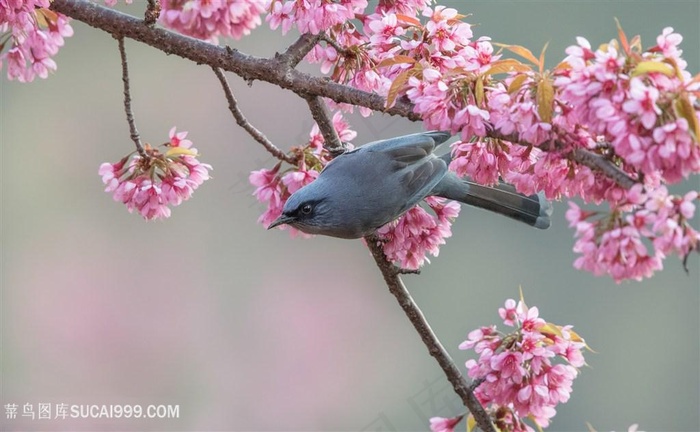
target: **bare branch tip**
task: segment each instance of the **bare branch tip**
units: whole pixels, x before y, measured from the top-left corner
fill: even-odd
[[[247,119],[238,106],[238,102],[235,97],[221,68],[212,66],[212,70],[219,80],[228,103],[228,107],[238,125],[246,131],[252,138],[263,146],[271,155],[280,160],[294,165],[297,161],[297,157],[284,152],[277,147],[259,130],[252,125]]]
[[[153,27],[156,23],[160,15],[161,11],[161,7],[160,0],[148,0],[147,4],[147,8],[145,12],[144,19],[145,24],[150,27]]]

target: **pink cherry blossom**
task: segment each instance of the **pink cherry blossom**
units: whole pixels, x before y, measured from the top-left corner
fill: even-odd
[[[220,36],[238,39],[248,34],[262,22],[260,15],[264,12],[265,0],[161,0],[162,10],[160,16],[160,21],[163,25],[186,35],[216,43]]]
[[[389,260],[398,263],[402,268],[414,270],[419,268],[428,260],[427,254],[438,256],[439,246],[445,243],[445,239],[451,236],[451,223],[458,216],[460,208],[458,203],[435,197],[429,197],[424,200],[428,207],[433,211],[434,215],[425,210],[420,206],[415,206],[398,219],[378,229],[377,233],[382,242],[383,251]]]
[[[638,116],[643,126],[647,129],[652,129],[655,123],[657,118],[662,112],[660,108],[657,104],[657,100],[659,96],[659,91],[655,88],[644,85],[640,78],[636,77],[630,81],[630,86],[629,93],[630,99],[624,102],[622,105],[623,110],[627,113]]]
[[[345,0],[338,2],[330,0],[309,0],[303,1],[265,0],[266,7],[270,13],[266,19],[270,24],[271,28],[276,29],[281,23],[285,34],[294,23],[301,33],[318,34],[355,18],[355,13],[362,13],[367,6],[367,0]]]
[[[261,202],[267,204],[267,208],[257,221],[267,227],[281,215],[287,193],[284,189],[281,179],[278,175],[279,165],[272,170],[264,169],[251,172],[249,179],[250,183],[257,188],[252,194]]]
[[[450,418],[434,417],[430,419],[430,428],[432,432],[453,432],[455,427],[461,420],[465,416],[461,415],[456,417]]]
[[[304,186],[310,183],[318,177],[319,172],[314,170],[301,170],[297,171],[291,171],[286,174],[282,177],[282,182],[286,187],[288,192],[291,194],[302,188]]]
[[[510,326],[514,326],[516,317],[516,302],[512,299],[508,299],[505,304],[505,308],[499,308],[499,315],[503,320],[505,325]]]
[[[377,12],[390,13],[392,12],[399,13],[411,16],[421,11],[429,6],[433,2],[430,0],[379,0],[377,8]]]
[[[118,1],[119,0],[104,0],[106,5],[112,7],[116,5]],[[125,1],[126,4],[130,4],[134,1],[132,0],[125,0]]]
[[[292,1],[273,1],[271,4],[271,9],[266,17],[266,21],[269,22],[271,30],[277,29],[281,24],[282,28],[282,34],[286,34],[292,27],[294,23],[294,13],[296,2]]]

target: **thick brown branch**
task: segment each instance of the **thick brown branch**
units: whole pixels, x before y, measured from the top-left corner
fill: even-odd
[[[345,145],[341,141],[333,124],[332,119],[325,103],[320,96],[307,96],[306,99],[313,117],[319,127],[319,129],[324,138],[324,146],[334,157],[343,153],[346,149]]]
[[[124,89],[123,91],[124,95],[124,106],[127,120],[130,130],[130,136],[135,145],[138,152],[142,158],[146,158],[147,156],[143,146],[141,142],[139,133],[136,127],[134,118],[131,106],[130,85],[127,60],[123,37],[117,37],[122,66],[122,78]]]
[[[450,356],[432,330],[419,307],[414,301],[397,272],[395,266],[387,261],[381,246],[373,235],[365,238],[367,244],[379,268],[390,291],[394,295],[429,351],[430,355],[434,357],[452,385],[454,390],[460,397],[465,405],[473,415],[480,429],[485,432],[495,432],[495,428],[491,422],[489,416],[479,402],[473,392],[473,388],[469,386]]]
[[[200,64],[204,64],[237,74],[247,81],[256,80],[264,81],[292,91],[301,95],[316,95],[329,98],[337,102],[366,107],[378,111],[405,117],[415,121],[421,118],[412,111],[412,105],[398,100],[393,107],[385,110],[385,99],[380,95],[369,93],[336,83],[325,78],[314,77],[291,68],[281,67],[279,60],[255,57],[241,53],[234,49],[221,47],[159,28],[151,28],[143,24],[142,20],[85,0],[54,0],[51,4],[51,9],[109,33],[121,35],[144,43],[169,54],[174,54]]]
[[[212,67],[214,72],[221,84],[228,102],[228,107],[238,125],[244,129],[254,139],[259,143],[271,154],[276,158],[287,162],[294,165],[297,161],[296,158],[287,154],[274,145],[266,136],[249,122],[238,107],[238,103],[234,96],[223,72],[218,68]]]

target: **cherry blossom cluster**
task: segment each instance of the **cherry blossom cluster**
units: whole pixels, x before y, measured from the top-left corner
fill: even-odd
[[[683,38],[671,28],[665,28],[653,48],[642,51],[639,43],[625,44],[621,47],[615,43],[605,44],[593,52],[587,39],[577,38],[578,44],[568,48],[565,62],[571,67],[561,72],[555,83],[559,89],[558,98],[570,109],[566,114],[569,121],[585,124],[590,132],[610,143],[615,154],[627,164],[645,174],[660,173],[666,182],[674,183],[700,171],[700,147],[697,140],[699,131],[697,110],[693,107],[700,89],[700,82],[692,80],[686,69],[686,63],[680,56],[682,52],[678,47]]]
[[[314,125],[310,133],[309,140],[304,146],[293,148],[291,153],[295,156],[297,163],[293,166],[283,169],[283,163],[279,162],[274,168],[252,171],[249,177],[250,183],[256,188],[253,194],[259,201],[268,207],[257,221],[266,227],[281,215],[285,203],[291,194],[317,178],[320,172],[332,157],[328,151],[324,149],[323,145],[325,141],[317,125]],[[356,137],[356,132],[350,129],[349,125],[340,112],[336,112],[333,117],[333,125],[340,138],[346,145],[351,146],[350,141]],[[300,235],[304,237],[309,237],[292,227],[284,225],[280,229],[289,229],[292,236]]]
[[[601,216],[596,212],[587,212],[571,201],[566,216],[570,224],[575,230],[576,241],[574,251],[581,254],[574,263],[574,267],[589,271],[597,275],[608,274],[617,282],[627,279],[641,280],[646,277],[651,277],[654,272],[662,268],[662,261],[668,254],[675,254],[685,259],[692,251],[697,250],[700,243],[700,233],[688,224],[694,218],[698,194],[695,190],[687,193],[682,197],[670,195],[663,185],[645,192],[641,185],[635,185],[626,196],[627,201],[608,214]],[[651,251],[644,239],[650,240]]]
[[[508,299],[503,308],[499,308],[499,314],[505,325],[514,328],[510,333],[503,333],[497,330],[496,326],[482,327],[469,333],[467,340],[458,347],[464,350],[473,349],[479,356],[478,360],[471,359],[466,362],[469,376],[475,380],[483,380],[475,390],[475,395],[490,415],[498,430],[518,432],[534,430],[522,420],[529,417],[539,428],[547,427],[556,413],[555,406],[569,400],[573,381],[578,374],[578,368],[585,364],[582,351],[586,344],[569,326],[560,326],[548,323],[540,317],[537,307],[527,307],[523,301]]]
[[[439,253],[439,246],[445,243],[445,239],[452,235],[451,228],[452,223],[459,214],[460,208],[459,203],[436,197],[428,197],[423,201],[432,210],[432,214],[419,205],[412,208],[396,220],[378,229],[377,234],[381,241],[384,253],[389,260],[398,263],[403,269],[414,270],[419,269],[428,260],[427,253],[437,257]]]
[[[64,37],[72,36],[73,30],[67,17],[49,10],[50,0],[0,0],[0,69],[6,62],[8,79],[23,82],[31,82],[36,77],[47,78],[49,73],[55,71],[57,66],[53,58],[64,43]]]
[[[470,27],[455,10],[441,6],[429,7],[429,2],[413,2],[399,10],[398,2],[380,2],[373,14],[358,15],[361,27],[350,21],[326,25],[318,22],[316,28],[325,28],[333,43],[317,44],[306,59],[317,64],[336,81],[386,96],[388,106],[401,97],[411,102],[428,129],[449,130],[462,138],[453,144],[451,170],[485,184],[494,184],[502,179],[514,185],[519,192],[530,194],[543,190],[549,199],[580,197],[587,202],[609,202],[614,210],[628,202],[628,192],[604,174],[573,161],[568,155],[580,148],[609,159],[651,192],[662,184],[676,182],[700,171],[700,154],[697,100],[700,79],[690,77],[678,46],[682,38],[667,27],[657,39],[656,45],[643,52],[638,37],[629,42],[620,29],[620,38],[593,51],[586,39],[578,38],[578,44],[567,49],[568,57],[552,71],[544,70],[544,55],[537,57],[519,45],[503,47],[528,62],[502,57],[487,37],[474,38]],[[659,226],[679,224],[682,228],[667,231],[686,235],[675,242],[691,246],[660,249],[651,260],[625,261],[628,271],[613,270],[614,261],[598,255],[607,249],[587,245],[585,259],[577,261],[578,268],[637,279],[660,267],[665,255],[690,250],[697,243],[686,220],[664,220],[671,214],[660,214],[654,223]],[[284,31],[297,21],[290,2],[273,2],[269,20],[273,29],[282,24]],[[423,210],[417,209],[410,214],[414,221],[428,221]],[[615,225],[597,225],[596,240]],[[399,257],[388,248],[388,254],[406,264],[415,253]],[[648,238],[647,231],[635,231],[637,240]],[[580,240],[574,250],[583,251]],[[596,266],[581,263],[596,260]],[[616,230],[608,236],[619,238]],[[632,227],[624,231],[632,236]],[[423,243],[416,239],[413,247]],[[420,254],[429,249],[418,248]]]
[[[143,156],[134,151],[116,163],[103,163],[98,170],[106,186],[105,191],[112,194],[115,201],[119,201],[126,205],[129,212],[136,211],[148,220],[166,218],[171,214],[170,206],[176,206],[189,199],[193,192],[205,181],[209,179],[209,171],[212,167],[197,160],[197,149],[192,147],[192,142],[186,138],[187,132],[179,132],[173,127],[169,134],[169,142],[163,144],[164,152],[145,144]]]
[[[452,130],[454,134],[458,128],[454,126],[475,116],[482,119],[482,113],[468,110],[463,102],[459,107],[450,101],[451,97],[463,87],[465,77],[486,67],[493,59],[493,49],[487,37],[472,42],[471,26],[459,20],[463,17],[454,9],[442,6],[428,7],[430,2],[418,1],[414,2],[380,2],[373,14],[358,15],[362,24],[362,32],[354,23],[349,21],[329,28],[328,33],[334,44],[318,45],[307,55],[307,60],[313,63],[321,63],[321,72],[329,73],[335,81],[349,84],[357,88],[387,96],[390,106],[399,94],[405,94],[416,106],[416,112],[423,115],[427,129]],[[474,119],[474,128],[479,128],[481,124],[478,119]],[[419,12],[425,20],[424,24],[418,17]]]
[[[355,19],[355,13],[362,13],[368,4],[367,0],[307,0],[303,1],[289,0],[266,0],[266,7],[269,12],[266,18],[273,30],[281,26],[284,35],[295,25],[300,33],[318,34],[347,21]]]
[[[216,43],[219,37],[227,37],[238,39],[248,34],[262,22],[261,15],[265,10],[265,0],[161,0],[161,8],[160,21],[163,25],[186,35]]]
[[[406,92],[427,122],[446,127],[450,120],[434,121],[450,106],[455,114],[465,109],[472,112],[471,118],[450,125],[453,131],[462,129],[462,141],[453,144],[453,169],[487,183],[495,182],[499,176],[513,183],[524,193],[543,188],[550,198],[580,196],[589,201],[609,200],[611,195],[620,195],[620,190],[609,193],[612,183],[599,178],[590,170],[561,157],[577,149],[584,149],[611,157],[632,177],[655,176],[670,184],[700,172],[700,148],[698,144],[698,111],[695,107],[700,80],[690,78],[678,47],[682,38],[667,27],[657,39],[657,45],[643,52],[638,38],[631,42],[620,32],[622,42],[613,41],[593,52],[585,39],[578,37],[578,44],[567,49],[568,57],[552,72],[543,70],[543,61],[522,47],[512,46],[507,48],[522,56],[539,69],[510,59],[491,61],[491,67],[476,78],[467,89],[474,95],[471,101],[448,91],[455,77],[441,78],[433,72],[422,80],[412,77],[416,84]],[[410,97],[419,86],[427,87],[430,96],[438,99]],[[528,146],[526,152],[502,137],[510,138]],[[507,71],[510,75],[500,83],[492,76]],[[495,134],[498,139],[473,139]],[[482,125],[488,121],[489,134]],[[545,152],[532,152],[533,147]]]

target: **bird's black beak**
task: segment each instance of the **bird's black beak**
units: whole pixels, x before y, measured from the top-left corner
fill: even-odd
[[[289,224],[297,219],[293,218],[295,217],[287,216],[283,214],[280,216],[268,226],[268,230],[283,224]]]

